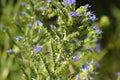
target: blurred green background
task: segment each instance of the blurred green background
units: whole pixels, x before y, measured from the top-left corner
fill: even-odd
[[[77,4],[76,7],[87,4],[90,4],[91,6],[90,10],[94,12],[96,15],[98,19],[97,22],[98,22],[98,26],[103,30],[102,39],[98,42],[100,42],[102,46],[102,50],[100,54],[102,55],[99,57],[102,57],[100,61],[99,60],[100,66],[97,70],[100,73],[98,74],[99,80],[116,80],[117,75],[115,74],[118,72],[120,72],[120,0],[77,0]],[[22,71],[19,70],[19,68],[18,64],[14,61],[15,57],[13,56],[6,55],[6,50],[12,48],[14,43],[13,39],[9,39],[8,35],[13,37],[19,34],[19,29],[17,29],[13,23],[14,16],[20,6],[20,0],[0,0],[0,77],[4,77],[2,78],[5,80],[19,80],[24,79],[20,76],[22,72]],[[17,76],[13,78],[12,75],[16,75]],[[7,31],[8,33],[5,31],[10,29],[11,31],[8,31]],[[10,32],[12,34],[10,35],[9,34],[9,33]],[[3,76],[3,73],[7,75],[5,75]],[[17,77],[18,79],[15,78]],[[24,76],[23,74],[22,76]],[[5,63],[7,64],[4,64]]]

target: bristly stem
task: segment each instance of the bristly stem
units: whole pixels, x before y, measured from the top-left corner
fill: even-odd
[[[40,53],[40,57],[46,70],[51,80],[52,77],[51,72],[48,68],[48,65],[47,65],[45,60],[44,59],[43,55]]]

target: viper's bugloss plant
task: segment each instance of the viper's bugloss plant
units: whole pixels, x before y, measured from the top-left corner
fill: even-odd
[[[88,5],[81,6],[78,8],[75,7],[76,0],[65,0],[61,1],[57,0],[26,0],[23,2],[21,2],[21,6],[18,11],[14,17],[14,21],[13,22],[19,30],[21,34],[15,37],[12,37],[16,46],[14,47],[18,49],[14,53],[12,49],[8,50],[8,53],[12,53],[16,55],[17,55],[16,60],[23,62],[25,64],[19,64],[19,65],[25,74],[25,79],[30,80],[87,80],[91,79],[90,80],[94,79],[95,75],[95,69],[96,61],[93,59],[95,58],[97,53],[100,52],[100,45],[96,45],[98,40],[101,36],[102,31],[96,26],[95,22],[97,19],[95,15],[95,14],[90,11],[89,12],[90,5],[86,4]],[[26,69],[25,67],[27,67],[27,71]],[[26,66],[23,65],[26,64]]]

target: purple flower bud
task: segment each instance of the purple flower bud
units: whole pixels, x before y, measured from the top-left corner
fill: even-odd
[[[27,5],[25,4],[27,3],[23,2],[22,1],[21,6],[25,7]]]
[[[98,34],[101,34],[102,32],[102,30],[98,29],[96,29],[96,33]]]
[[[13,51],[14,50],[10,49],[6,52],[11,53],[13,53]]]
[[[47,0],[47,2],[52,2],[52,0]]]
[[[72,5],[76,3],[76,0],[63,0],[63,2],[65,6]]]
[[[52,24],[50,26],[51,29],[56,29],[56,26]]]
[[[35,21],[35,25],[39,26],[37,25],[43,26],[43,24],[38,20]]]
[[[72,16],[82,16],[76,12],[72,11],[70,11],[69,15]]]
[[[90,18],[91,21],[92,19],[93,23],[96,19],[96,15],[92,15]]]
[[[28,23],[28,27],[31,28],[34,26],[30,23],[29,25]]]
[[[20,36],[17,36],[16,39],[18,41],[22,40],[24,38]]]
[[[35,47],[34,48],[34,52],[38,53],[39,52],[42,50],[42,46],[37,46]]]
[[[90,8],[91,6],[88,4],[85,5],[86,8]]]
[[[77,62],[78,58],[77,56],[73,56],[72,58],[75,62],[76,60]]]
[[[120,72],[119,73],[118,71],[117,76],[120,77]]]

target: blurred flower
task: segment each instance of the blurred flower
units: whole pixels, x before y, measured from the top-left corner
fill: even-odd
[[[86,8],[90,8],[91,6],[88,4],[85,5]]]
[[[101,50],[101,44],[97,44],[95,50],[98,54]]]
[[[64,6],[72,5],[76,3],[76,0],[63,0],[63,3],[66,5]]]
[[[96,15],[91,15],[90,20],[92,20],[94,22],[96,19]]]
[[[78,58],[77,56],[73,56],[72,58],[75,62],[76,60],[77,62]]]
[[[13,51],[14,50],[10,49],[6,52],[11,53],[13,53]]]
[[[89,67],[85,65],[82,65],[82,71],[85,72],[89,70]]]
[[[96,62],[95,66],[98,67],[100,67],[100,63]]]
[[[80,14],[76,13],[78,12],[70,11],[69,15],[72,16],[80,16]]]
[[[29,25],[28,23],[28,27],[31,28],[34,26],[30,23]]]
[[[35,25],[39,26],[37,25],[43,26],[43,24],[38,20],[35,21]]]
[[[27,3],[23,2],[22,1],[21,6],[25,7],[23,6],[26,6],[26,4]]]
[[[118,71],[117,76],[120,77],[120,72],[119,73]]]
[[[47,0],[47,2],[52,2],[52,0]]]
[[[75,76],[76,79],[74,80],[80,80],[80,76],[78,75]]]
[[[96,30],[99,28],[95,25],[91,27],[95,30]]]
[[[42,46],[37,46],[35,47],[34,48],[34,52],[38,53],[39,52],[42,50]]]
[[[90,45],[88,48],[89,51],[93,51],[93,49]]]
[[[96,38],[92,41],[94,42],[98,42],[98,40],[100,39]]]
[[[98,34],[101,34],[102,32],[102,30],[98,29],[96,29],[96,33]]]
[[[50,26],[51,29],[56,29],[56,26],[52,24]]]
[[[92,13],[93,12],[89,11],[85,13],[89,16],[93,15],[92,14]]]
[[[18,41],[22,40],[24,38],[20,36],[17,36],[16,39]]]

